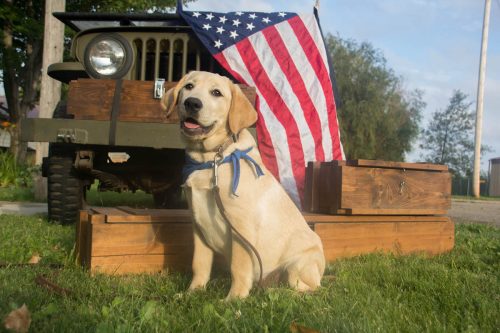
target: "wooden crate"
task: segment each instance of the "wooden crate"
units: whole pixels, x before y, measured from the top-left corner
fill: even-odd
[[[91,271],[112,274],[160,272],[164,270],[190,272],[193,249],[192,229],[190,213],[186,210],[133,209],[126,207],[117,208],[91,208],[80,212],[80,220],[77,226],[76,251],[78,262]],[[305,219],[322,240],[326,261],[379,251],[390,252],[402,255],[417,252],[436,254],[452,250],[454,243],[454,225],[448,217],[440,216],[356,216],[328,215],[305,213]]]
[[[306,175],[305,210],[318,213],[352,215],[444,215],[451,206],[451,178],[447,166],[431,164],[391,162],[368,160],[354,160],[350,161],[312,162],[308,164]]]
[[[109,121],[111,116],[111,112],[116,86],[116,80],[108,80],[80,79],[70,82],[68,97],[67,113],[74,116],[74,119],[83,120],[96,120]],[[178,117],[176,113],[171,114],[167,119],[165,111],[161,107],[159,99],[153,99],[153,93],[154,81],[139,81],[123,80],[119,105],[118,121],[149,122],[172,123],[178,122]],[[252,104],[254,104],[256,94],[255,89],[241,84],[240,87]],[[175,86],[176,82],[165,82],[164,88],[167,90]]]

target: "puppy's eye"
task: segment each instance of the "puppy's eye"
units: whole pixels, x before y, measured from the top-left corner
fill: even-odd
[[[190,83],[189,83],[185,85],[184,88],[184,89],[188,90],[192,90],[194,87],[194,85]]]
[[[211,94],[216,97],[220,97],[223,96],[221,92],[219,91],[221,90],[215,89],[211,91]]]

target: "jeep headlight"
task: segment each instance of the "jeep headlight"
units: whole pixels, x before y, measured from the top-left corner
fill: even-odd
[[[85,67],[90,76],[96,78],[108,78],[117,79],[122,77],[127,74],[131,66],[133,57],[132,50],[127,40],[116,34],[102,34],[95,37],[88,45],[85,50],[85,57],[84,61]]]

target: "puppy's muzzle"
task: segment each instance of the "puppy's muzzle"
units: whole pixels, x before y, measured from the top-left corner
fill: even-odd
[[[203,105],[202,101],[200,99],[193,97],[189,97],[184,101],[184,105],[185,109],[189,114],[194,115],[196,114],[202,109]]]

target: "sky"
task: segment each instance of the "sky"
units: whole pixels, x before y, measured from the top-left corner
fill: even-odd
[[[321,0],[319,10],[320,21],[324,33],[331,33],[345,39],[352,39],[358,42],[369,42],[377,49],[381,50],[387,60],[387,64],[403,80],[404,86],[408,91],[419,89],[424,92],[423,100],[428,104],[423,113],[422,127],[427,127],[433,112],[445,109],[455,89],[459,89],[468,95],[468,101],[473,102],[471,110],[475,111],[476,103],[480,50],[484,9],[484,0]],[[488,170],[489,159],[500,156],[500,0],[492,0],[491,7],[484,102],[482,144],[490,146],[494,151],[482,157],[481,166],[483,170]],[[240,11],[274,11],[309,12],[313,10],[315,0],[279,0],[275,1],[257,0],[198,0],[185,7],[186,10],[194,10],[219,12]],[[406,158],[411,162],[417,162],[422,160],[417,142],[414,149]]]

